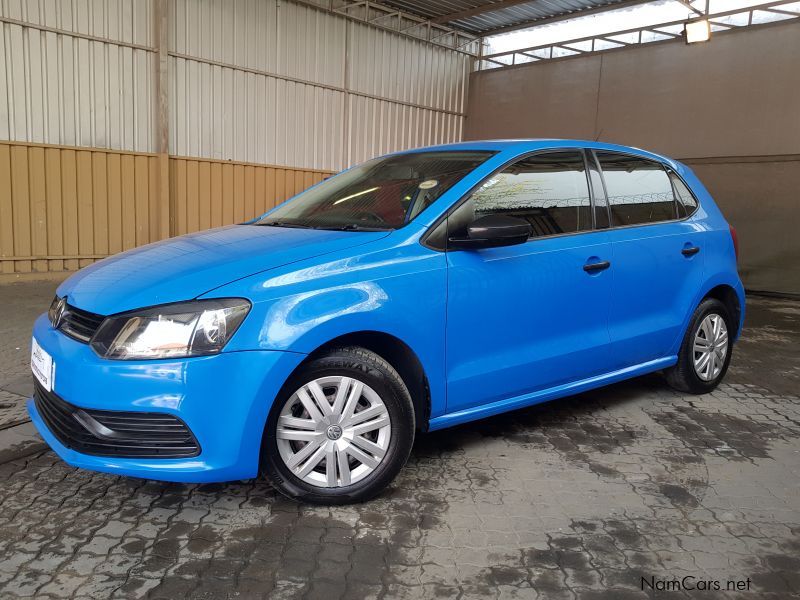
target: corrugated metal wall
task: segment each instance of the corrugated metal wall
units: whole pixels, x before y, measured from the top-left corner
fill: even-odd
[[[103,257],[159,239],[158,155],[13,142],[0,142],[0,272],[5,274],[75,270]],[[170,199],[173,223],[172,234],[176,235],[250,219],[327,176],[329,172],[232,163],[227,161],[169,157]]]
[[[118,0],[114,2],[88,2],[84,0],[64,0],[53,2],[30,0],[1,0],[0,5],[0,83],[0,139],[138,151],[152,151],[154,130],[153,95],[154,54],[151,50],[151,2],[147,0]]]
[[[250,218],[335,171],[384,152],[461,139],[470,55],[286,0],[169,0],[167,22],[168,154],[159,148],[157,14],[158,0],[0,0],[0,274],[73,270],[102,257],[155,239]]]
[[[171,154],[318,169],[337,170],[379,154],[412,146],[460,140],[465,110],[465,91],[472,58],[468,55],[285,0],[174,0],[169,3],[169,141]],[[0,139],[145,152],[156,152],[154,4],[152,0],[119,0],[104,2],[81,0],[0,0],[0,82]]]
[[[158,227],[154,220],[156,157],[152,155],[17,143],[0,143],[0,273],[21,273],[72,270],[85,266],[94,260],[154,240]]]
[[[294,169],[255,164],[232,163],[227,161],[173,157],[170,161],[170,179],[176,235],[197,231],[232,223],[240,223],[262,214],[279,203],[329,176],[329,172],[304,169]]]
[[[305,166],[314,168],[338,170],[376,155],[403,148],[460,139],[465,108],[465,89],[471,63],[469,56],[289,2],[243,0],[233,3],[215,0],[199,4],[193,0],[177,0],[171,6],[170,32],[171,100],[170,146],[176,154]]]

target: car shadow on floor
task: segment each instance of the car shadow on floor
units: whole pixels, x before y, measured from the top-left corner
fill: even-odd
[[[578,394],[544,402],[531,406],[441,430],[417,434],[412,456],[426,456],[451,451],[469,451],[470,447],[481,445],[483,438],[508,436],[511,440],[524,441],[527,437],[532,443],[544,441],[547,431],[555,429],[564,432],[576,429],[583,429],[584,433],[599,434],[591,417],[600,412],[607,413],[617,407],[654,395],[678,395],[670,389],[660,373],[654,373]],[[606,433],[620,435],[622,431],[607,431]]]

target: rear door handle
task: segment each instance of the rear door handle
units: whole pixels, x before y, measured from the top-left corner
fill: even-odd
[[[683,249],[682,249],[681,253],[685,256],[687,257],[692,256],[696,254],[700,251],[700,248],[696,246],[692,246],[694,247],[687,247]]]
[[[594,263],[583,265],[583,270],[587,272],[595,272],[604,270],[610,267],[611,264],[610,261],[602,261]]]

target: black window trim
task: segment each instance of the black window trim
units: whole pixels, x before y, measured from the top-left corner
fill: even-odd
[[[679,198],[679,195],[672,178],[670,175],[674,175],[684,186],[694,200],[695,204],[694,209],[679,220],[685,220],[690,218],[699,210],[700,204],[699,200],[690,187],[677,171],[669,165],[664,166],[671,184],[676,203],[676,208],[679,203],[683,205]]]
[[[587,148],[586,150],[592,152],[601,175],[604,188],[606,192],[607,204],[609,212],[609,226],[608,230],[617,229],[626,229],[638,227],[644,227],[669,223],[685,221],[689,219],[696,213],[699,208],[700,204],[697,198],[683,178],[669,165],[660,160],[646,156],[638,155],[633,153],[614,150]],[[676,218],[644,223],[638,223],[627,225],[614,225],[610,209],[611,205],[608,201],[607,187],[605,181],[605,176],[599,159],[596,153],[598,151],[627,156],[642,160],[646,160],[660,165],[668,179],[673,193],[673,201]],[[694,199],[697,205],[694,211],[686,216],[679,218],[677,217],[678,211],[677,206],[678,200],[678,196],[669,174],[671,170],[684,184]]]
[[[586,153],[590,148],[578,146],[556,147],[535,150],[511,158],[482,179],[466,192],[443,213],[427,230],[420,239],[420,243],[427,248],[440,252],[454,251],[446,246],[448,234],[445,238],[445,248],[429,245],[427,241],[436,230],[448,217],[465,203],[477,189],[484,185],[487,181],[513,164],[539,154],[567,151],[574,151],[580,153],[584,164],[584,169],[590,201],[590,206],[592,217],[592,229],[538,237],[532,236],[524,243],[529,243],[540,240],[579,235],[583,235],[607,231],[609,228],[597,229],[595,225],[595,202],[591,184],[589,177]],[[602,177],[602,171],[598,168]]]
[[[583,148],[584,161],[592,199],[593,230],[601,231],[611,229],[612,224],[609,199],[604,177],[597,157],[593,148]],[[608,226],[598,229],[596,226],[596,214],[597,210],[595,200],[595,193],[589,172],[590,167],[588,157],[590,153],[594,164],[599,175],[605,202]]]
[[[685,180],[676,170],[662,160],[634,153],[599,148],[571,146],[539,149],[516,156],[510,159],[482,179],[466,192],[443,213],[427,230],[420,239],[420,243],[427,248],[440,252],[452,251],[446,247],[447,238],[446,234],[444,248],[428,244],[427,240],[446,219],[454,212],[479,188],[488,180],[512,164],[538,154],[562,151],[577,151],[582,153],[589,192],[592,217],[592,229],[588,230],[537,237],[532,237],[524,243],[529,243],[538,240],[577,235],[583,235],[619,229],[626,229],[686,221],[692,218],[700,208],[699,200]],[[695,200],[696,205],[695,209],[684,217],[645,223],[639,223],[628,225],[613,225],[611,210],[603,168],[597,155],[597,151],[612,153],[650,161],[661,166],[670,181],[670,186],[673,191],[673,200],[677,216],[678,195],[669,175],[670,171],[680,179]],[[594,192],[589,175],[589,169],[587,153],[591,153],[600,176],[606,200],[609,227],[597,229],[595,213],[596,209]]]

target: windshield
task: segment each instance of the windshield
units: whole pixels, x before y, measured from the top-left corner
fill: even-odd
[[[470,151],[432,151],[397,155],[371,160],[333,177],[302,193],[254,223],[258,225],[354,230],[385,230],[398,228],[410,222],[463,177],[491,156],[492,152]]]

